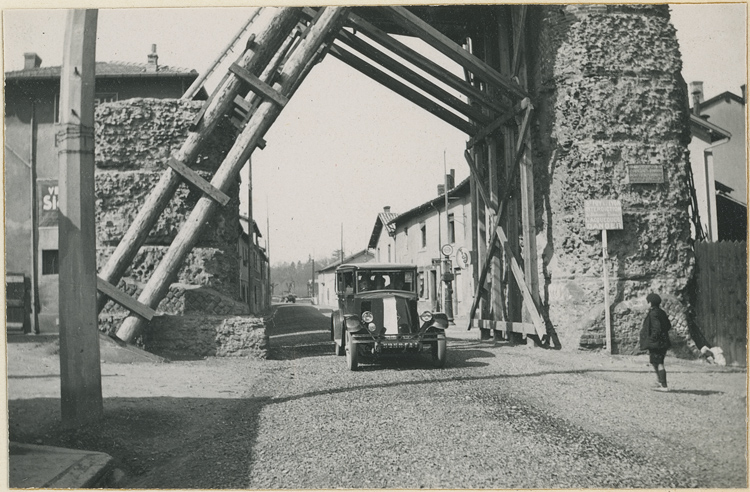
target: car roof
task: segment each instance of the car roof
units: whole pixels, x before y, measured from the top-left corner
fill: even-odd
[[[385,270],[401,270],[416,269],[417,265],[409,264],[383,263],[369,262],[371,263],[347,264],[340,265],[337,270]]]

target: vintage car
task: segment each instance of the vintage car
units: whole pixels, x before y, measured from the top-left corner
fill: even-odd
[[[388,355],[402,354],[413,355],[428,353],[436,367],[444,367],[446,359],[446,339],[445,330],[449,326],[446,314],[427,311],[419,314],[417,307],[417,271],[415,265],[364,263],[360,264],[343,264],[336,269],[336,291],[338,298],[338,309],[331,314],[331,335],[337,355],[346,355],[347,364],[350,370],[356,370],[362,358],[375,359]]]

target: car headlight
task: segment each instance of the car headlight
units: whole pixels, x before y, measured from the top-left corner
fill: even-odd
[[[420,315],[420,319],[424,322],[428,322],[432,320],[433,318],[433,314],[429,311],[425,311]]]
[[[368,323],[372,322],[374,318],[374,317],[371,311],[366,311],[361,314],[361,318],[363,322]]]
[[[370,322],[367,326],[367,328],[369,331],[374,333],[376,331],[377,327],[374,323]]]

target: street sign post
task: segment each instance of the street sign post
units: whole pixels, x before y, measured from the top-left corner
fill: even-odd
[[[609,304],[609,288],[607,258],[607,229],[619,230],[623,229],[622,208],[620,200],[586,200],[584,203],[584,211],[585,225],[587,229],[600,229],[602,233],[604,295],[605,315],[605,332],[607,349],[610,354],[612,353],[612,335]]]

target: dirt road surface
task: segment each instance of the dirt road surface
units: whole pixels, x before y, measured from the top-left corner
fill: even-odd
[[[654,378],[645,356],[629,357],[591,353],[543,350],[499,342],[479,342],[477,332],[466,332],[464,324],[449,329],[448,367],[435,370],[428,359],[395,359],[362,366],[358,372],[347,371],[344,358],[334,355],[328,332],[331,314],[308,305],[279,305],[270,324],[272,359],[266,360],[215,358],[167,363],[101,364],[105,417],[101,423],[75,431],[60,430],[59,365],[55,342],[12,343],[8,348],[9,437],[14,441],[107,452],[129,473],[121,487],[160,488],[598,488],[747,487],[746,370],[667,358],[671,393],[652,392]]]

